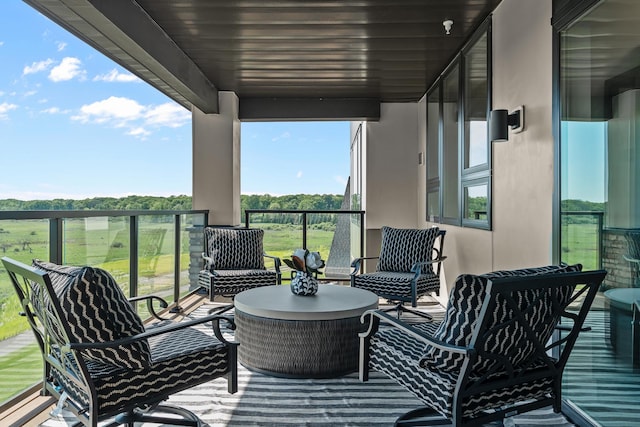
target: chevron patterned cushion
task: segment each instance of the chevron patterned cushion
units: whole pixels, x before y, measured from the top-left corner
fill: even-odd
[[[85,343],[110,341],[128,337],[144,332],[144,326],[117,284],[109,273],[99,268],[62,266],[34,259],[33,266],[48,273],[57,297],[70,328],[72,341]],[[82,353],[88,358],[98,362],[137,369],[147,366],[150,362],[151,353],[146,340],[115,348],[88,350]]]
[[[406,388],[416,396],[445,417],[450,418],[458,372],[440,371],[421,366],[418,363],[424,352],[424,344],[399,328],[380,329],[371,339],[370,356],[370,367],[375,370],[384,373]],[[478,394],[465,398],[462,402],[463,416],[470,416],[489,408],[494,408],[511,403],[515,400],[539,398],[552,390],[552,381],[548,377],[537,381],[523,384],[504,389]],[[433,335],[439,324],[430,322],[414,326],[429,335]],[[530,368],[534,369],[535,365]]]
[[[481,275],[462,275],[458,277],[451,292],[444,320],[433,337],[447,343],[459,346],[468,346],[479,316],[489,279],[504,277],[538,275],[556,273],[581,271],[582,267],[579,263],[573,266],[563,265],[556,265],[515,270],[503,270]],[[558,319],[551,318],[551,291],[545,292],[522,292],[514,296],[518,307],[524,311],[527,319],[532,319],[534,330],[541,342],[547,342]],[[533,352],[533,343],[526,338],[526,334],[519,321],[499,329],[487,342],[484,350],[490,352],[499,348],[501,354],[507,355],[509,361],[516,366],[529,358]],[[465,357],[427,346],[425,354],[420,363],[424,367],[455,372],[460,370]],[[498,300],[496,309],[491,321],[492,326],[498,325],[512,317],[512,310],[508,309],[504,300]],[[473,367],[474,372],[483,372],[494,366],[495,362],[480,355]],[[569,286],[557,289],[558,301],[568,301],[573,292],[574,288]]]
[[[277,272],[270,270],[218,270],[213,273],[207,270],[203,270],[199,272],[198,285],[208,288],[213,285],[213,295],[232,296],[237,294],[245,290],[261,286],[277,285]]]
[[[264,230],[260,229],[242,229],[226,228],[206,227],[204,231],[207,244],[207,254],[213,260],[209,267],[210,271],[219,270],[265,269],[264,260],[263,242]]]
[[[426,229],[401,229],[384,226],[382,229],[382,241],[380,254],[376,270],[378,271],[409,272],[416,262],[426,262],[433,259],[433,247],[439,231],[439,227],[434,227]],[[434,273],[431,264],[429,267],[431,273]]]
[[[370,291],[379,295],[385,295],[411,298],[411,283],[415,276],[415,273],[380,271],[371,273],[362,274],[354,276],[354,286],[363,289]],[[440,282],[439,277],[434,274],[427,273],[419,276],[416,282],[417,298],[429,292],[437,292],[440,288]]]
[[[143,404],[151,389],[156,397],[163,394],[169,395],[195,384],[216,378],[228,372],[228,351],[225,345],[212,336],[193,328],[186,328],[149,338],[152,364],[141,369],[129,370],[94,361],[87,364],[96,389],[98,412],[102,414],[116,411],[132,402]],[[65,375],[61,375],[54,370],[53,374],[74,399],[88,405],[88,396],[75,386]]]

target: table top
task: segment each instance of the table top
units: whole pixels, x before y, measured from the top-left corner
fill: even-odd
[[[235,309],[251,315],[273,319],[292,320],[334,320],[360,316],[365,310],[378,308],[378,296],[372,292],[348,286],[325,284],[320,284],[318,292],[312,296],[299,296],[292,293],[289,286],[285,285],[264,286],[244,291],[235,296],[234,303]]]
[[[604,292],[605,297],[612,301],[610,302],[620,308],[624,309],[628,311],[632,311],[634,302],[640,299],[640,288],[614,288],[608,290]]]

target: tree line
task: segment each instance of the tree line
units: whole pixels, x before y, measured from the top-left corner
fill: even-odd
[[[24,201],[15,199],[0,199],[0,210],[7,211],[47,210],[192,210],[192,197],[184,195],[163,197],[151,196],[137,196],[133,195],[120,198],[106,197],[100,197],[77,200],[69,199],[37,200]],[[264,195],[241,195],[241,208],[243,219],[245,209],[315,210],[340,210],[344,196],[327,194],[304,194],[273,196],[265,193]]]

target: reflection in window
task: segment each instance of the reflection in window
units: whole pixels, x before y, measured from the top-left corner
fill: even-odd
[[[488,163],[487,113],[488,109],[488,76],[487,53],[487,35],[483,34],[473,46],[465,55],[465,95],[464,99],[465,117],[465,136],[464,140],[465,148],[464,164],[466,169]]]
[[[459,83],[459,75],[458,68],[456,67],[444,78],[443,85],[443,169],[442,177],[443,199],[443,217],[446,219],[452,219],[459,220],[460,216],[459,212],[458,187],[459,180],[458,145],[458,105]]]
[[[488,185],[484,183],[479,185],[466,186],[464,189],[464,219],[481,220],[487,220],[488,214]]]
[[[427,195],[427,220],[431,222],[435,222],[439,221],[440,212],[439,193],[440,192],[437,191],[433,192],[429,192]]]

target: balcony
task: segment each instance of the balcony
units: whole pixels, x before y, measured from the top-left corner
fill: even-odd
[[[128,296],[157,293],[172,303],[167,310],[178,319],[212,304],[204,297],[195,293],[202,245],[201,227],[209,221],[205,211],[43,211],[39,212],[0,212],[0,241],[3,254],[27,263],[33,258],[50,259],[59,263],[95,265],[111,271]],[[294,247],[306,247],[326,253],[329,267],[325,279],[335,281],[345,280],[348,274],[344,269],[352,257],[363,254],[361,226],[364,216],[363,211],[340,211],[246,210],[245,226],[265,228],[265,251],[288,257]],[[28,411],[45,420],[53,402],[45,397],[39,397],[37,383],[41,374],[41,364],[36,346],[29,342],[30,332],[18,333],[18,338],[7,337],[26,328],[25,320],[13,316],[20,310],[9,286],[7,274],[0,275],[2,305],[2,337],[4,341],[0,355],[0,366],[4,405],[0,411],[5,420]],[[609,316],[606,298],[601,292],[587,322],[592,331],[582,334],[564,378],[568,386],[583,390],[566,407],[569,414],[575,405],[585,406],[606,419],[608,408],[598,408],[591,390],[621,384],[633,388],[640,378],[637,373],[620,367],[617,354],[610,349]],[[594,235],[593,245],[581,246],[581,253],[572,253],[571,249],[565,250],[567,259],[585,259],[588,268],[596,268],[617,256],[608,255],[598,243],[604,240],[603,235],[612,235],[611,230],[603,230],[602,212],[571,212],[566,216],[587,218],[577,223]],[[615,421],[626,420],[626,413],[633,414],[636,402],[618,400],[623,412],[614,414]],[[591,382],[584,375],[585,369],[598,365],[601,374]],[[336,243],[335,234],[345,234],[348,229],[347,252]],[[575,222],[569,221],[565,226],[565,234],[569,237],[576,232]],[[147,307],[139,306],[138,311],[143,318],[148,316]],[[404,399],[412,405],[416,403],[409,394]],[[26,393],[14,398],[16,394],[26,389]],[[279,393],[274,379],[274,393]],[[334,258],[337,252],[342,258]]]

